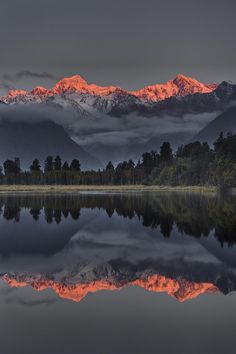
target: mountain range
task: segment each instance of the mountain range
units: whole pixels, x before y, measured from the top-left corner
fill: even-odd
[[[210,83],[204,84],[192,78],[179,74],[174,79],[162,84],[157,84],[148,86],[136,91],[128,91],[116,86],[107,86],[103,87],[95,84],[90,84],[79,75],[77,75],[67,78],[65,78],[56,83],[53,88],[49,89],[39,86],[36,87],[30,91],[20,90],[10,90],[7,96],[1,98],[5,103],[25,102],[28,100],[36,100],[41,101],[48,97],[51,97],[56,95],[71,94],[75,93],[85,95],[104,97],[108,99],[114,98],[116,94],[122,94],[128,96],[132,96],[137,98],[137,102],[158,102],[174,96],[183,97],[191,94],[200,93],[209,93],[215,90],[218,85],[214,83]]]
[[[38,86],[29,91],[21,90],[10,90],[8,94],[0,98],[0,102],[8,104],[14,104],[19,103],[23,104],[32,103],[48,103],[71,107],[76,113],[86,115],[97,112],[107,113],[113,115],[130,113],[136,111],[142,114],[149,115],[171,110],[176,109],[178,113],[181,109],[185,113],[187,111],[194,112],[211,111],[221,107],[236,98],[236,85],[228,81],[224,81],[220,84],[212,83],[202,83],[190,77],[179,74],[172,80],[170,80],[163,84],[158,84],[147,86],[139,90],[133,91],[128,91],[116,86],[99,86],[95,84],[90,84],[79,75],[74,76],[60,80],[50,89]]]
[[[39,107],[55,108],[64,114],[63,119],[57,122],[57,113],[53,119],[54,123],[60,124],[73,141],[71,146],[79,145],[80,153],[72,150],[64,154],[72,158],[77,157],[85,160],[81,154],[82,150],[88,153],[88,164],[83,162],[84,168],[90,167],[97,168],[100,160],[100,167],[104,166],[110,159],[115,163],[121,160],[129,158],[137,159],[143,151],[158,150],[163,141],[170,141],[174,149],[181,143],[185,143],[197,137],[202,138],[212,143],[219,131],[234,131],[235,122],[232,117],[229,128],[222,117],[217,129],[207,128],[209,123],[214,125],[214,119],[225,112],[236,101],[236,85],[228,81],[224,81],[220,84],[214,83],[202,83],[190,77],[181,74],[163,84],[151,85],[135,91],[129,91],[116,86],[101,86],[89,83],[79,75],[61,79],[51,89],[38,86],[29,91],[23,90],[11,90],[7,95],[0,98],[0,107],[32,106],[35,110]],[[14,141],[19,141],[17,149],[7,155],[12,156],[18,154],[24,155],[28,153],[27,162],[37,155],[41,157],[45,152],[39,153],[40,147],[36,148],[37,139],[31,139],[36,143],[30,147],[27,152],[15,134]],[[56,151],[61,152],[61,147],[65,145],[60,140],[58,134],[52,134],[53,143]],[[32,131],[27,130],[29,135],[34,136],[33,130],[41,132],[42,126],[38,129],[38,123],[33,116],[30,122],[37,125],[31,125]],[[17,122],[21,124],[21,119],[17,118],[17,107],[15,113]],[[0,112],[0,116],[6,118],[6,113]],[[5,140],[5,151],[9,149]],[[1,154],[0,158],[4,158],[5,154]],[[49,140],[45,145],[50,146]],[[20,156],[23,160],[25,156]]]

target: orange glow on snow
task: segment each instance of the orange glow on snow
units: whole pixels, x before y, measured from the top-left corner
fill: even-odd
[[[83,283],[69,284],[61,283],[50,280],[39,279],[31,277],[29,278],[21,276],[11,276],[5,275],[1,278],[11,287],[19,287],[30,286],[37,291],[42,291],[46,289],[51,288],[60,298],[72,300],[79,303],[88,293],[95,293],[103,290],[112,291],[119,290],[128,286],[137,286],[148,291],[160,293],[164,292],[165,293],[181,302],[195,298],[204,293],[214,293],[218,292],[218,288],[214,285],[210,283],[197,283],[182,279],[180,280],[173,279],[160,275],[153,275],[123,284],[116,284],[104,279],[105,280],[92,281],[88,283]]]
[[[55,84],[55,86],[51,89],[47,89],[43,87],[37,86],[30,92],[22,90],[13,90],[9,91],[8,95],[2,98],[7,101],[17,96],[21,95],[41,96],[41,97],[46,96],[58,95],[68,93],[89,94],[89,95],[105,97],[117,92],[122,92],[128,95],[132,95],[146,101],[153,102],[157,102],[172,97],[191,95],[195,93],[209,93],[217,88],[217,84],[213,83],[209,83],[205,84],[198,81],[196,79],[179,74],[174,79],[162,84],[158,84],[147,86],[139,90],[133,91],[128,91],[116,86],[99,86],[95,84],[90,84],[79,75],[75,75],[68,78],[64,78]]]
[[[13,97],[19,96],[20,95],[24,95],[28,94],[28,92],[24,90],[11,90],[8,92],[8,96]]]

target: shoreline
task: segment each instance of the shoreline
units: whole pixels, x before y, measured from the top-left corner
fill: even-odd
[[[85,192],[105,192],[109,193],[115,192],[119,193],[140,192],[180,192],[203,193],[208,193],[212,194],[217,192],[217,188],[213,186],[161,186],[129,185],[0,185],[0,193],[32,193],[47,193],[54,192],[58,193]]]

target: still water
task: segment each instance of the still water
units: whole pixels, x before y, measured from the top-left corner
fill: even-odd
[[[187,354],[235,353],[236,303],[236,197],[219,197],[167,192],[161,193],[125,194],[36,194],[0,195],[0,354],[173,354]]]

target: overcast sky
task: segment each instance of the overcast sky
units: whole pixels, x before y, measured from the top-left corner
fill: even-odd
[[[236,81],[236,26],[235,22],[236,8],[236,0],[230,0],[109,0],[0,0],[0,42],[1,46],[0,73],[2,86],[31,87],[38,83],[50,86],[59,78],[75,74],[79,74],[89,81],[104,85],[115,84],[127,89],[138,88],[145,85],[168,80],[180,72],[197,78],[203,81],[221,81],[225,79]],[[24,74],[15,77],[16,72]],[[42,73],[42,77],[35,75]]]

